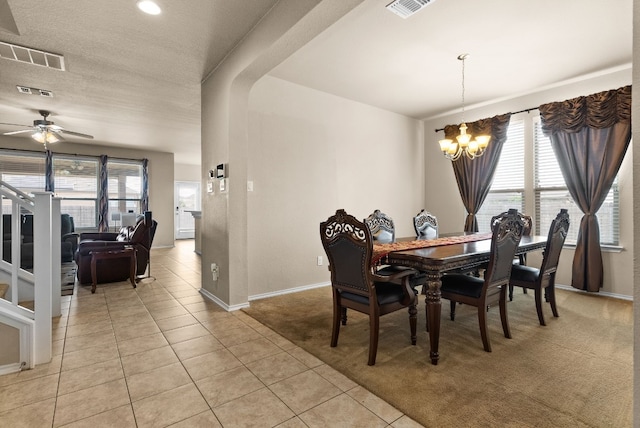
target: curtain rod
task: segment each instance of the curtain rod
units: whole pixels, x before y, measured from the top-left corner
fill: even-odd
[[[533,110],[538,110],[538,107],[532,107],[534,108],[529,108],[514,112],[510,113],[512,115],[518,114],[520,113],[527,112],[527,113]],[[435,132],[443,131],[445,129],[443,128],[439,128],[441,129],[436,129]]]

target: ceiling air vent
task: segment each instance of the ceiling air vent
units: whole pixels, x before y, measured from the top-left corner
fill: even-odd
[[[0,58],[2,58],[31,64],[45,67],[61,71],[65,71],[64,56],[43,51],[12,44],[4,42],[0,42]]]
[[[32,93],[32,92],[31,88],[23,86],[18,85],[16,86],[18,91],[19,92],[23,94],[27,94],[31,95]]]
[[[388,9],[397,15],[405,19],[414,14],[429,4],[432,0],[396,0],[386,6],[387,10]]]
[[[40,96],[47,97],[52,97],[54,96],[52,91],[44,89],[40,89],[36,88],[23,86],[19,85],[16,85],[18,92],[23,94],[32,95],[39,94]]]

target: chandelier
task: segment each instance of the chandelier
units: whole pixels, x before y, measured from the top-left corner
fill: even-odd
[[[474,159],[483,155],[487,147],[491,137],[487,135],[479,135],[474,138],[472,135],[467,133],[468,128],[464,120],[465,104],[465,74],[464,72],[465,60],[470,54],[461,54],[456,58],[462,62],[462,122],[459,128],[460,132],[455,141],[450,139],[443,139],[439,141],[440,148],[446,158],[454,161],[461,157],[463,154],[470,159]]]

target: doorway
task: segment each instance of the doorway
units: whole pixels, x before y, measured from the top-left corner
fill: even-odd
[[[200,182],[180,181],[176,181],[174,190],[175,200],[175,231],[174,235],[175,239],[193,239],[195,236],[195,219],[190,211],[201,211],[200,186]]]

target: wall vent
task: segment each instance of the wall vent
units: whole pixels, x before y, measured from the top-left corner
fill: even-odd
[[[414,14],[426,6],[434,0],[396,0],[386,6],[387,10],[388,9],[397,15],[405,19]]]
[[[61,71],[65,71],[64,57],[60,55],[12,44],[4,42],[0,42],[0,57],[2,58],[21,62],[49,68]]]

